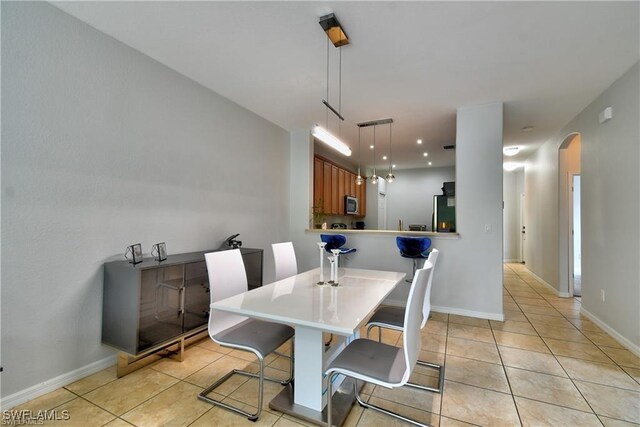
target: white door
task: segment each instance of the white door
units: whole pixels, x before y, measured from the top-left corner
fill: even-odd
[[[525,247],[526,234],[524,214],[525,212],[525,195],[523,192],[520,196],[520,228],[521,232],[520,247],[520,262],[524,263],[525,261],[524,255]]]
[[[581,296],[581,227],[580,188],[581,184],[580,175],[573,175],[572,186],[573,191],[572,198],[572,223],[571,227],[572,231],[572,247],[573,259],[569,261],[573,263],[573,277],[569,278],[573,280],[573,296]]]

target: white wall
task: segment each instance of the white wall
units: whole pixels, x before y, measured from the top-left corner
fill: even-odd
[[[640,320],[638,306],[640,299],[640,177],[638,165],[640,160],[640,131],[637,124],[640,113],[639,63],[637,63],[607,89],[558,133],[527,160],[525,176],[528,239],[526,261],[529,269],[557,288],[559,283],[558,254],[558,149],[564,138],[574,132],[581,133],[582,269],[583,307],[637,348],[640,344]],[[598,114],[607,106],[613,106],[614,118],[603,124],[598,124]],[[600,299],[601,288],[606,292],[606,302]]]
[[[396,179],[387,186],[388,217],[390,229],[397,228],[398,219],[402,219],[406,230],[410,224],[427,224],[427,230],[432,231],[433,196],[442,194],[443,182],[455,181],[455,167],[451,167],[410,169],[395,171]]]
[[[524,191],[524,171],[520,169],[513,171],[503,171],[503,199],[504,203],[503,216],[503,257],[505,261],[520,261],[521,255],[521,195]]]
[[[126,245],[141,242],[146,253],[154,242],[166,241],[170,253],[216,248],[227,235],[238,231],[246,247],[270,248],[269,243],[288,238],[289,194],[288,133],[280,128],[45,3],[2,2],[2,366],[2,396],[5,397],[114,354],[111,349],[101,345],[102,265],[107,259],[120,259]],[[265,280],[272,280],[273,270],[269,251],[265,251]]]
[[[437,310],[500,319],[502,312],[502,103],[462,108],[458,111],[457,160],[457,180],[459,237],[445,236],[432,238],[432,246],[442,251],[434,281],[432,301]],[[316,243],[320,239],[317,231],[307,231],[311,189],[311,161],[312,153],[309,131],[292,132],[291,147],[291,167],[292,181],[290,231],[296,252],[299,271],[318,267],[318,256]],[[411,272],[411,261],[400,257],[395,242],[395,234],[347,234],[347,244],[358,251],[347,258],[346,266]],[[388,302],[401,304],[407,299],[408,285],[401,284],[390,297]],[[491,232],[485,232],[485,225],[489,225]]]

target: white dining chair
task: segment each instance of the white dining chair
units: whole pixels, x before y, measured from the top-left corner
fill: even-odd
[[[369,337],[372,328],[378,327],[378,340],[381,341],[381,330],[384,328],[402,332],[404,328],[405,307],[399,307],[385,306],[378,309],[370,319],[367,324],[367,337]],[[423,304],[421,329],[424,328],[429,318],[431,305],[430,298],[433,277],[435,273],[435,268],[439,254],[438,250],[434,248],[430,253],[428,259],[424,262],[431,264],[433,270],[429,278]],[[444,374],[444,367],[440,365],[424,361],[418,360],[418,364],[422,366],[426,366],[437,370],[439,375],[438,384],[437,388],[427,386],[410,382],[407,383],[408,386],[437,393],[442,393]]]
[[[275,269],[275,280],[278,281],[282,279],[294,276],[298,273],[295,252],[292,242],[284,242],[282,243],[276,243],[272,244],[272,248],[274,257]]]
[[[400,348],[373,340],[360,338],[353,341],[331,362],[326,372],[328,386],[327,397],[327,426],[332,427],[332,393],[334,377],[341,374],[348,377],[392,389],[406,384],[417,362],[421,346],[421,337],[420,333],[422,318],[422,307],[432,269],[431,265],[427,260],[423,269],[416,270],[410,289],[403,321],[403,347]],[[356,380],[354,382],[354,391],[357,402],[363,407],[375,410],[418,426],[426,426],[421,423],[379,406],[364,401],[360,398]]]
[[[223,346],[250,352],[256,355],[259,366],[259,372],[255,373],[234,369],[218,380],[199,394],[198,398],[209,403],[223,407],[246,416],[249,420],[254,421],[258,419],[262,411],[264,379],[287,385],[293,378],[293,342],[291,346],[290,370],[288,379],[283,381],[264,376],[264,358],[294,336],[294,329],[287,325],[257,320],[234,314],[211,309],[209,317],[208,330],[210,336],[213,341]],[[206,263],[208,271],[211,303],[225,299],[248,291],[248,285],[243,260],[239,249],[214,252],[205,254]],[[258,395],[257,410],[254,414],[247,412],[226,402],[206,396],[235,374],[258,378]]]

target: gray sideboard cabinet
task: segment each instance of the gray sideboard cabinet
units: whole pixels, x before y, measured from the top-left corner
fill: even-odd
[[[210,300],[208,276],[204,254],[213,251],[208,251],[171,255],[164,261],[158,262],[151,258],[144,259],[142,263],[133,265],[127,261],[117,261],[104,263],[103,313],[102,318],[102,343],[114,347],[131,356],[140,357],[165,348],[187,337],[207,330]],[[262,285],[263,249],[240,248],[247,275],[250,290]]]

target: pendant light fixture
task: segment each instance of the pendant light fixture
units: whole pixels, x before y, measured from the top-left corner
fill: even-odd
[[[349,44],[348,38],[334,14],[330,14],[321,17],[319,23],[327,35],[327,99],[321,101],[327,109],[326,118],[326,130],[317,124],[313,127],[312,134],[313,136],[346,156],[351,156],[351,149],[342,141],[337,137],[330,133],[328,129],[328,111],[332,112],[339,118],[339,130],[341,121],[345,121],[341,113],[341,50],[342,46]],[[339,49],[339,99],[338,110],[329,104],[329,40]]]
[[[391,123],[393,123],[393,119],[389,118],[384,119],[380,119],[365,122],[357,123],[358,128],[373,126],[373,144],[371,148],[373,149],[373,174],[371,178],[372,184],[377,184],[379,178],[376,174],[375,159],[376,161],[375,155],[376,133],[376,126],[379,125],[389,124],[391,127]],[[391,175],[393,181],[394,177],[391,171],[391,150],[390,152],[389,158],[390,162],[390,173],[387,178]],[[391,130],[390,132],[390,142],[391,140]]]
[[[373,128],[373,173],[371,179],[372,184],[376,185],[378,181],[378,177],[376,174],[375,159],[376,161],[375,155],[376,135],[376,125],[374,125]]]
[[[362,176],[361,175],[361,129],[362,128],[358,127],[358,171],[357,176],[355,181],[356,185],[362,185],[364,181]]]
[[[389,169],[388,173],[385,178],[388,183],[392,183],[395,179],[395,176],[392,171],[392,150],[391,146],[392,142],[392,123],[389,123]]]

